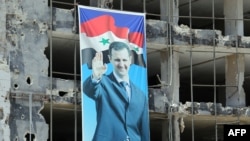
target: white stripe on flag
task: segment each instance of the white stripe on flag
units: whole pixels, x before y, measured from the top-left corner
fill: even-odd
[[[81,33],[80,38],[81,38],[80,43],[81,47],[79,48],[84,49],[89,48],[93,48],[98,52],[103,51],[108,49],[111,42],[112,43],[114,41],[121,41],[127,43],[128,43],[128,40],[127,39],[123,39],[116,37],[116,35],[112,33],[114,32],[108,31],[109,32],[105,32],[105,33],[98,36],[92,37],[87,37],[85,33]]]
[[[81,50],[84,49],[88,48],[92,48],[96,50],[98,52],[106,50],[108,50],[110,43],[112,43],[114,41],[121,41],[127,43],[128,43],[129,46],[131,50],[133,50],[138,54],[143,54],[143,49],[139,47],[138,46],[138,45],[131,43],[129,43],[127,39],[118,38],[113,32],[109,31],[107,32],[105,32],[105,33],[98,36],[90,37],[86,36],[86,34],[85,33],[81,33],[80,36],[81,39],[80,42],[81,47],[80,45]]]

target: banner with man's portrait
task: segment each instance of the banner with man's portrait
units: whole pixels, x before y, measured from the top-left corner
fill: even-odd
[[[83,141],[91,141],[132,140],[150,141],[149,134],[148,99],[146,56],[145,13],[141,13],[129,12],[91,7],[85,6],[78,6],[79,22],[80,55],[81,59],[81,79],[82,103]],[[126,86],[123,87],[122,82],[126,81]]]

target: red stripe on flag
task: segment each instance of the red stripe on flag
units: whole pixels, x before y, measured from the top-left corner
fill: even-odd
[[[100,35],[108,31],[112,31],[116,36],[120,38],[124,38],[127,39],[128,37],[128,33],[129,29],[127,28],[118,27],[115,25],[115,21],[112,16],[107,15],[103,15],[98,17],[97,17],[90,20],[86,22],[82,23],[81,22],[80,32],[82,33],[86,33],[87,36],[92,37]]]
[[[133,43],[137,45],[142,48],[143,46],[144,39],[143,41],[144,37],[143,34],[138,32],[133,32],[129,34],[129,42]]]

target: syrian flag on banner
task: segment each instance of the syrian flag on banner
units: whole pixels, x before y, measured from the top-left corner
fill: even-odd
[[[146,68],[145,58],[146,57],[142,55],[146,53],[145,44],[145,15],[140,13],[136,13],[111,10],[84,6],[79,6],[79,29],[80,45],[82,60],[82,64],[87,63],[89,69],[92,69],[91,63],[94,56],[96,52],[103,51],[103,57],[104,63],[109,63],[108,54],[109,45],[114,41],[122,41],[128,44],[132,51],[133,59],[132,63]]]

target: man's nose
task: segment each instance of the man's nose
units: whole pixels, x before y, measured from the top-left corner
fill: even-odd
[[[119,64],[121,66],[123,66],[125,63],[122,61],[120,61]]]

